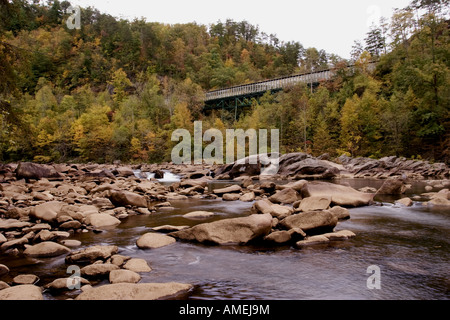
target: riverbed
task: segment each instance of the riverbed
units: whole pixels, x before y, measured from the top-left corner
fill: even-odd
[[[75,234],[70,238],[82,241],[82,248],[100,244],[118,245],[120,254],[145,259],[152,268],[151,272],[142,274],[140,283],[155,282],[180,282],[193,284],[195,289],[183,298],[197,300],[219,299],[284,300],[332,299],[371,300],[448,299],[450,295],[450,274],[449,270],[450,252],[450,209],[424,206],[421,198],[410,207],[400,206],[393,202],[400,197],[375,198],[377,205],[350,209],[351,219],[338,223],[336,230],[352,230],[357,236],[350,240],[300,249],[291,247],[227,246],[208,246],[177,241],[174,245],[152,250],[141,250],[135,244],[137,239],[153,227],[164,225],[193,225],[214,220],[248,215],[253,204],[238,201],[226,202],[219,199],[192,199],[180,201],[171,201],[174,209],[170,211],[159,211],[151,215],[138,215],[127,218],[116,228],[97,233],[92,232]],[[36,274],[40,279],[37,285],[44,285],[59,277],[68,277],[64,257],[37,259],[0,255],[0,263],[10,267],[10,277],[25,273]],[[372,273],[366,273],[369,266],[379,266],[381,289],[371,289],[366,285]],[[217,216],[203,220],[189,220],[181,216],[186,213],[199,210],[213,211]],[[338,180],[336,183],[347,183],[356,188],[368,186],[379,187],[380,180]],[[81,292],[76,290],[57,295],[44,291],[44,299],[66,299],[75,297]],[[406,195],[410,197],[424,193],[425,183],[414,183]],[[109,283],[105,280],[93,284]]]

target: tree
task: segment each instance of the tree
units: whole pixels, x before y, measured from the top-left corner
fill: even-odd
[[[376,26],[373,24],[370,29],[371,30],[367,33],[367,37],[363,40],[365,40],[366,44],[365,50],[369,52],[373,58],[377,59],[383,52],[383,50],[385,54],[386,42],[386,40],[383,34],[381,27]]]
[[[108,106],[92,105],[82,116],[73,123],[72,130],[72,139],[73,143],[76,147],[76,151],[81,155],[82,160],[87,161],[105,162],[109,159],[108,155],[111,150],[110,143],[113,132],[107,115],[111,110]]]
[[[120,102],[122,102],[125,97],[127,94],[126,89],[127,89],[132,86],[132,84],[127,75],[122,68],[119,68],[119,69],[113,72],[111,79],[108,83],[112,86],[114,91],[113,95],[113,99],[117,106]]]

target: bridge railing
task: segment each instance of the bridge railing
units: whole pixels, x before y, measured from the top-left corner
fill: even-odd
[[[205,101],[209,101],[214,100],[257,93],[266,92],[270,90],[279,90],[298,83],[316,83],[329,80],[335,75],[335,71],[331,69],[316,72],[293,75],[269,80],[231,87],[207,92]],[[368,67],[374,69],[376,63],[377,62],[371,62]],[[354,66],[347,67],[353,70]]]

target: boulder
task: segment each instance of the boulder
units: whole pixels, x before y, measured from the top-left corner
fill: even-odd
[[[277,204],[272,204],[271,207],[272,210],[271,213],[272,216],[281,220],[291,215],[294,211],[294,209],[293,208]]]
[[[148,264],[146,260],[138,258],[132,258],[128,260],[123,266],[124,269],[129,270],[135,272],[149,272],[152,270],[150,266]]]
[[[7,282],[1,281],[0,282],[0,290],[2,290],[10,287],[9,284],[5,283]]]
[[[196,241],[202,243],[209,243],[221,245],[234,244],[246,244],[256,239],[264,237],[270,232],[272,225],[272,216],[269,214],[256,214],[246,217],[227,219],[198,225],[191,228],[171,233],[170,235],[183,240]]]
[[[60,291],[71,290],[69,287],[73,285],[75,280],[76,281],[83,285],[90,284],[90,282],[84,278],[80,277],[75,278],[59,278],[54,280],[50,283],[44,286],[44,288],[49,290],[56,291]]]
[[[322,244],[326,244],[330,241],[326,236],[320,235],[316,235],[314,236],[308,237],[304,240],[301,240],[296,243],[296,246],[299,248],[306,247],[306,246]]]
[[[80,222],[76,220],[73,220],[62,223],[59,227],[61,229],[77,229],[81,227],[82,226]]]
[[[93,214],[89,215],[86,219],[86,223],[91,225],[96,228],[102,228],[113,227],[118,225],[122,222],[120,220],[108,214],[102,213],[96,213],[98,214]]]
[[[20,221],[16,219],[0,219],[0,230],[4,230],[21,229],[27,227],[32,227],[33,225],[32,223],[23,221]]]
[[[251,202],[255,200],[255,193],[253,192],[249,192],[239,197],[239,200],[243,202]]]
[[[321,196],[314,196],[312,197],[304,198],[301,202],[298,208],[299,211],[307,212],[309,211],[324,210],[328,209],[331,203],[331,197]]]
[[[271,233],[265,237],[264,236],[264,240],[274,244],[285,244],[291,241],[291,235],[289,231],[288,231],[282,230],[284,231],[276,231]]]
[[[143,196],[132,192],[126,191],[110,191],[110,193],[109,198],[114,205],[119,206],[127,206],[127,205],[131,206],[142,207],[147,208],[147,199]]]
[[[121,266],[127,261],[131,259],[131,257],[118,254],[116,254],[112,256],[111,257],[108,261],[110,261],[110,263],[114,264],[120,267]]]
[[[29,247],[24,250],[24,254],[28,256],[37,257],[53,257],[69,253],[71,251],[69,248],[57,243],[49,241],[46,241]]]
[[[33,218],[43,220],[49,222],[55,221],[57,217],[59,212],[61,211],[62,207],[66,205],[64,202],[54,201],[50,201],[52,202],[47,202],[36,206],[31,209],[30,212],[30,216],[35,217]]]
[[[103,263],[96,263],[86,266],[81,269],[81,274],[88,277],[101,277],[108,276],[111,271],[120,269],[117,265],[116,265],[109,263],[101,264]]]
[[[13,283],[16,284],[20,285],[25,284],[35,284],[39,281],[39,277],[35,276],[37,275],[29,274],[22,274],[13,278]]]
[[[76,300],[108,300],[106,301],[115,300],[159,300],[177,297],[187,293],[194,287],[190,284],[174,283],[144,283],[140,284],[122,283],[110,284],[90,289],[77,296]]]
[[[342,230],[335,232],[322,234],[322,236],[326,237],[331,241],[339,241],[346,240],[352,238],[356,236],[352,231],[346,230]]]
[[[153,227],[152,230],[155,231],[164,233],[168,233],[178,231],[189,228],[189,226],[181,226],[165,225],[161,225],[163,226]]]
[[[112,173],[118,175],[120,177],[127,177],[134,176],[134,173],[132,169],[127,167],[119,167],[112,171]]]
[[[396,201],[395,203],[401,204],[401,205],[409,207],[413,205],[413,201],[410,198],[406,197]]]
[[[43,300],[42,290],[40,287],[33,285],[19,285],[11,287],[1,290],[0,291],[0,300]]]
[[[1,233],[0,234],[0,245],[4,243],[5,242],[7,242],[7,238]]]
[[[0,264],[0,277],[4,275],[9,273],[10,270],[9,269],[6,265],[2,264]]]
[[[280,225],[288,229],[299,228],[301,229],[309,235],[313,235],[330,231],[332,231],[337,224],[338,220],[331,212],[325,210],[323,211],[314,211],[304,212],[297,214],[289,216],[281,221]]]
[[[183,215],[184,218],[189,219],[200,219],[209,218],[215,215],[215,213],[206,211],[195,211]]]
[[[290,188],[284,188],[283,190],[279,191],[270,197],[269,200],[273,203],[278,203],[289,204],[293,203],[298,200],[298,194],[294,189]]]
[[[214,189],[213,192],[214,194],[219,195],[230,193],[239,193],[243,190],[242,189],[239,185],[234,185],[227,187],[218,189]]]
[[[341,206],[355,207],[369,205],[373,200],[374,194],[363,193],[356,190],[351,187],[325,182],[318,182],[310,182],[304,186],[302,190],[302,194],[303,198],[310,197],[327,197],[331,196],[331,204]]]
[[[69,240],[62,240],[61,243],[63,245],[70,248],[77,247],[81,246],[81,241],[72,239],[67,239]]]
[[[239,200],[241,196],[239,195],[241,194],[234,193],[236,194],[232,193],[225,193],[227,194],[223,194],[222,199],[225,201],[235,201]]]
[[[401,179],[387,179],[383,184],[377,192],[377,194],[386,195],[399,195],[403,194],[406,190],[406,187],[404,183]]]
[[[153,249],[162,247],[175,243],[176,241],[174,238],[169,236],[157,233],[147,233],[143,235],[136,241],[136,245],[141,249]]]
[[[446,207],[450,206],[450,200],[448,200],[442,197],[435,197],[427,203],[429,204],[427,205],[439,206]]]
[[[9,249],[18,247],[22,247],[26,244],[28,243],[28,239],[25,237],[24,237],[8,241],[3,243],[0,248],[3,251],[9,250]]]
[[[348,209],[338,206],[334,206],[327,211],[331,212],[338,220],[342,220],[349,219],[350,217],[350,213]]]
[[[51,166],[39,164],[27,162],[20,162],[15,170],[17,179],[36,179],[38,180],[44,178],[60,178],[61,174],[59,173]]]
[[[288,183],[283,185],[279,185],[276,187],[277,189],[282,190],[286,188],[290,188],[300,193],[302,189],[308,182],[307,180],[300,180],[291,182]]]
[[[92,246],[81,250],[70,253],[65,259],[66,263],[70,264],[77,263],[86,263],[93,262],[100,259],[105,260],[118,252],[118,247],[113,245],[109,246],[95,245],[97,246]]]
[[[298,180],[298,178],[302,178],[329,179],[336,177],[340,172],[337,165],[330,163],[332,162],[321,160],[315,159],[308,155],[303,153],[290,153],[292,154],[287,154],[280,157],[279,168],[278,174],[288,176],[295,176]]]
[[[112,270],[109,274],[109,281],[111,284],[120,283],[137,283],[140,281],[141,277],[139,274],[133,271],[129,270]]]
[[[257,213],[264,214],[272,214],[273,210],[272,205],[273,205],[269,200],[265,199],[266,200],[261,200],[257,201],[253,204],[253,208]]]

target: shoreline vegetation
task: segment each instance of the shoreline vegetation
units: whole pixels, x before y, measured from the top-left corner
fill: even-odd
[[[280,153],[305,152],[318,156],[327,152],[333,157],[341,156],[380,158],[393,155],[446,163],[450,162],[449,38],[448,1],[427,1],[415,0],[407,7],[396,11],[393,16],[373,26],[363,41],[356,41],[350,59],[344,59],[319,48],[306,48],[296,41],[285,42],[246,21],[219,21],[208,26],[194,23],[169,25],[138,19],[131,21],[116,18],[92,8],[81,8],[81,29],[68,29],[66,25],[68,2],[55,0],[45,4],[22,0],[0,0],[0,62],[2,66],[0,88],[0,162],[32,161],[37,162],[82,162],[107,163],[116,160],[138,163],[161,163],[170,160],[170,153],[175,145],[169,138],[175,129],[185,129],[193,133],[194,121],[203,121],[205,131],[211,128],[219,129],[225,137],[225,129],[278,129],[280,133]],[[268,94],[253,102],[251,107],[234,110],[215,110],[205,115],[203,108],[206,91],[299,73],[316,71],[322,69],[335,69],[335,77],[312,90],[305,85],[298,85],[272,95]],[[366,66],[371,61],[379,61],[373,73]],[[356,65],[352,73],[346,69],[346,65]]]
[[[152,272],[146,260],[123,255],[115,245],[96,245],[85,247],[79,241],[70,239],[71,235],[82,232],[104,232],[119,225],[123,219],[132,219],[136,215],[147,215],[172,209],[170,201],[187,201],[191,198],[253,202],[251,215],[235,218],[224,218],[206,223],[202,221],[215,213],[199,211],[186,214],[185,218],[196,222],[193,227],[165,225],[150,229],[136,241],[136,246],[143,250],[154,250],[183,240],[208,245],[249,245],[258,243],[268,247],[288,246],[300,249],[310,246],[325,246],[329,243],[351,239],[358,235],[350,230],[334,230],[340,221],[351,218],[348,208],[378,204],[373,200],[376,195],[396,195],[398,206],[411,206],[414,202],[427,206],[450,207],[450,168],[444,164],[430,164],[425,161],[414,161],[393,157],[378,160],[357,158],[341,157],[340,163],[316,158],[304,153],[294,153],[280,156],[280,174],[272,177],[260,176],[261,164],[236,164],[217,166],[163,164],[129,166],[125,165],[71,164],[44,165],[32,163],[0,165],[0,249],[2,255],[43,259],[63,256],[67,266],[78,268],[80,278],[57,278],[42,284],[34,274],[22,274],[10,278],[8,266],[0,264],[0,299],[43,299],[42,291],[60,294],[70,291],[68,285],[80,279],[77,300],[148,299],[187,298],[194,286],[183,283],[139,283],[142,272]],[[385,182],[379,189],[365,188],[358,190],[344,184],[332,183],[335,178],[376,178]],[[428,192],[414,199],[402,196],[415,180],[433,179],[426,188]],[[162,183],[141,173],[150,172],[161,178],[167,170],[181,178],[178,182]],[[211,189],[209,185],[222,181],[222,185]],[[96,285],[106,278],[110,284]]]

